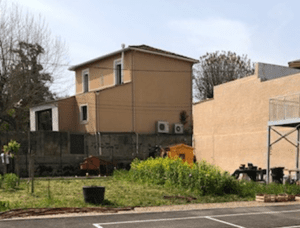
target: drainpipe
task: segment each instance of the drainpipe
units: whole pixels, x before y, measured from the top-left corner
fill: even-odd
[[[98,132],[99,140],[99,146],[98,147],[99,151],[99,155],[102,155],[101,140],[101,134],[102,133]]]
[[[139,136],[137,132],[136,134],[136,156],[138,153],[139,147],[138,143],[139,145]]]
[[[124,54],[125,44],[122,44],[121,47],[122,47],[121,60],[121,75],[122,85],[123,83],[124,71],[123,73],[124,69]]]
[[[132,132],[135,132],[135,99],[134,95],[135,97],[134,82],[134,68],[133,70],[134,65],[133,60],[134,62],[133,54],[134,56],[134,52],[132,52],[131,59],[131,76],[132,92]]]

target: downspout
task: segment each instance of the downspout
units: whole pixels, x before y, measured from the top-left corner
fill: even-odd
[[[121,79],[123,85],[124,77],[124,54],[125,44],[122,44],[121,47],[122,47],[121,60]]]
[[[136,134],[136,156],[138,154],[139,148],[139,136],[137,132]]]
[[[134,90],[135,92],[134,87],[134,68],[133,70],[134,65],[133,60],[134,62],[133,54],[134,56],[134,52],[133,50],[131,57],[131,74],[132,78],[131,76],[132,90],[132,132],[135,132],[135,101],[134,97],[135,95]]]
[[[99,130],[98,134],[99,138],[99,148],[98,146],[99,150],[99,155],[102,155],[102,151],[101,142],[101,134]]]
[[[101,144],[100,143],[102,142],[98,141],[98,134],[100,135],[99,129],[100,131],[98,124],[99,126],[99,122],[98,118],[99,120],[98,111],[99,107],[98,102],[99,91],[97,91],[96,93],[95,91],[96,97],[96,130],[95,134],[96,138],[96,142],[98,150],[98,152],[101,156],[101,147],[100,149]]]

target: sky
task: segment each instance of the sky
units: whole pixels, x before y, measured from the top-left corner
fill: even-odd
[[[42,15],[45,19],[54,36],[58,36],[64,41],[69,50],[67,58],[70,65],[75,65],[121,49],[121,44],[130,45],[139,45],[143,44],[197,59],[204,54],[221,50],[236,52],[239,56],[246,55],[253,63],[260,62],[288,66],[289,61],[300,59],[300,45],[296,45],[300,37],[299,15],[300,1],[254,0],[250,1],[198,0],[153,0],[149,1],[139,0],[36,0],[11,0],[8,2],[16,2],[26,11],[35,15]],[[66,66],[61,76],[66,79],[64,83],[55,82],[51,88],[61,96],[75,95],[75,73]]]

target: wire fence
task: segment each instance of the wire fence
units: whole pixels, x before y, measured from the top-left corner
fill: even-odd
[[[300,94],[292,94],[294,95],[290,95],[279,97],[273,98],[269,100],[269,121],[291,120],[293,119],[300,118]]]

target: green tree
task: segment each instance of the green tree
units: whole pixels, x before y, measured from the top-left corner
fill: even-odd
[[[194,98],[201,100],[209,98],[213,98],[213,90],[214,86],[222,84],[240,78],[250,75],[254,73],[254,64],[251,63],[251,60],[248,60],[246,55],[240,56],[233,52],[228,51],[228,52],[223,51],[221,52],[217,51],[213,53],[207,53],[200,57],[200,61],[196,66],[194,70],[193,80],[194,82]]]
[[[9,4],[4,0],[0,0],[0,130],[27,130],[29,126],[28,121],[29,116],[28,111],[30,106],[55,98],[55,94],[51,93],[49,87],[55,78],[61,77],[61,73],[63,69],[62,65],[66,62],[67,49],[59,37],[53,38],[47,25],[42,17],[35,17],[29,13],[23,13],[21,7],[16,4]]]

